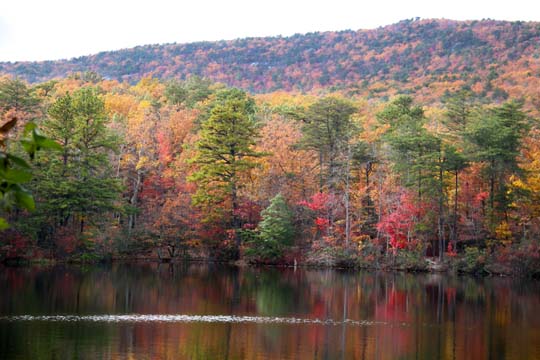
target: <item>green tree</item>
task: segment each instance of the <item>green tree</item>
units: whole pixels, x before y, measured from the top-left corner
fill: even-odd
[[[321,99],[309,107],[304,117],[304,123],[302,127],[303,136],[299,146],[316,151],[319,156],[319,188],[321,192],[326,190],[333,195],[343,194],[343,199],[345,211],[345,244],[349,243],[351,230],[350,209],[350,179],[351,165],[353,161],[353,147],[352,140],[357,130],[351,118],[357,109],[352,103],[347,100],[335,97],[327,97]],[[333,224],[338,211],[334,206],[328,215],[329,224]],[[333,226],[328,226],[328,235],[332,235]]]
[[[103,220],[103,214],[117,208],[117,200],[121,190],[118,180],[113,178],[109,163],[109,154],[117,146],[117,139],[111,134],[106,126],[109,120],[106,114],[103,101],[94,88],[83,88],[71,94],[67,93],[59,98],[50,106],[48,118],[41,124],[47,136],[63,145],[60,156],[48,155],[39,158],[37,162],[40,171],[36,173],[36,179],[33,184],[40,209],[39,213],[31,218],[40,243],[50,245],[56,231],[61,227],[73,229],[75,233],[82,234],[87,223]]]
[[[419,200],[422,200],[423,193],[431,191],[435,188],[440,159],[441,141],[433,135],[424,127],[427,121],[424,112],[421,107],[414,105],[413,100],[410,96],[400,96],[387,105],[377,116],[380,123],[389,125],[389,129],[383,138],[390,146],[394,169],[400,174],[403,184],[408,187],[416,187]]]
[[[398,173],[405,187],[416,187],[419,201],[428,201],[436,198],[438,208],[437,217],[437,234],[439,255],[442,260],[445,238],[444,230],[445,226],[445,206],[446,187],[444,182],[445,168],[445,162],[443,146],[441,139],[427,131],[425,125],[427,120],[421,107],[414,105],[411,96],[400,96],[386,106],[384,110],[376,115],[379,121],[390,126],[384,138],[391,148],[391,156],[394,168]]]
[[[280,193],[270,200],[270,205],[261,213],[262,219],[259,225],[261,240],[269,242],[274,242],[281,246],[288,246],[292,245],[295,231],[294,230],[294,225],[292,221],[292,214],[284,198]]]
[[[266,209],[261,212],[262,220],[259,224],[258,228],[259,232],[251,242],[250,247],[246,252],[246,255],[266,261],[273,261],[277,260],[282,256],[285,249],[293,244],[295,232],[293,220],[293,215],[283,196],[280,193],[270,200],[270,204]]]
[[[459,174],[470,165],[467,158],[453,146],[449,144],[444,144],[443,150],[444,152],[444,171],[451,174],[453,178],[454,194],[454,200],[451,218],[450,235],[450,239],[452,243],[453,250],[457,248],[458,230],[458,215],[459,181]]]
[[[170,104],[178,106],[183,105],[189,108],[193,108],[197,103],[206,99],[214,92],[211,81],[197,76],[193,76],[182,82],[175,80],[171,80],[166,86],[164,95]]]
[[[241,177],[257,165],[252,159],[265,155],[254,150],[255,141],[258,136],[258,127],[254,118],[255,102],[240,89],[229,89],[218,92],[211,106],[210,117],[201,124],[200,139],[196,145],[197,153],[192,162],[198,166],[198,170],[191,176],[191,180],[197,183],[198,189],[194,197],[195,204],[204,206],[210,210],[216,210],[220,207],[230,214],[230,224],[234,230],[238,230],[240,226],[240,220],[238,216],[239,201],[238,192],[242,185]],[[236,235],[236,246],[240,245],[240,237]]]
[[[473,96],[473,93],[469,90],[460,90],[443,99],[446,111],[445,118],[443,122],[449,130],[449,136],[454,139],[459,138],[462,136],[469,121],[474,111],[475,107]]]
[[[475,160],[484,163],[486,176],[490,192],[489,204],[491,212],[492,226],[496,211],[507,217],[507,211],[511,201],[509,197],[508,186],[509,176],[519,172],[517,157],[520,153],[522,140],[529,130],[529,125],[527,117],[522,108],[524,104],[520,102],[510,101],[498,107],[486,110],[474,118],[467,126],[465,136],[472,146],[471,152]]]
[[[75,108],[72,97],[69,93],[57,99],[50,107],[48,112],[49,118],[46,122],[46,126],[48,133],[54,136],[54,138],[62,144],[62,167],[61,174],[64,175],[67,170],[68,161],[71,155],[73,155],[75,151],[76,132],[75,121]]]
[[[331,189],[334,189],[343,176],[342,170],[344,165],[346,165],[347,154],[350,149],[350,143],[354,130],[353,122],[351,120],[351,115],[355,113],[356,109],[349,101],[335,97],[327,97],[318,101],[309,107],[305,115],[304,124],[302,128],[303,137],[301,141],[301,146],[317,151],[319,158],[319,185],[321,190],[326,186]]]
[[[450,217],[450,240],[452,241],[453,249],[456,249],[458,234],[458,209],[459,187],[459,174],[470,165],[468,157],[464,154],[466,129],[476,110],[472,91],[467,89],[463,89],[449,95],[446,99],[443,99],[446,111],[445,116],[442,122],[448,130],[443,136],[444,144],[445,171],[452,175],[453,179],[454,193],[454,199],[452,213]]]
[[[8,78],[0,82],[0,110],[6,111],[9,110],[14,110],[19,112],[34,113],[39,105],[39,100],[34,95],[31,89],[27,86],[25,82],[19,79],[10,79]]]

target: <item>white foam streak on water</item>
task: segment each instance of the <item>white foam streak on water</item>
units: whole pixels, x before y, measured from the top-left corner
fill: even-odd
[[[129,314],[127,315],[86,315],[82,316],[74,315],[42,315],[40,316],[28,315],[6,316],[0,317],[0,321],[20,322],[29,321],[62,322],[94,322],[121,323],[125,322],[134,323],[158,322],[175,323],[244,323],[267,324],[297,324],[346,325],[360,326],[391,325],[385,322],[381,322],[362,320],[352,320],[350,319],[342,320],[277,317],[240,316],[228,315],[175,315]]]

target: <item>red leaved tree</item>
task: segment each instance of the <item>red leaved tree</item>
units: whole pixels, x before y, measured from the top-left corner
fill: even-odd
[[[411,194],[404,192],[401,195],[394,209],[383,216],[377,226],[378,231],[386,236],[388,248],[395,254],[398,249],[404,249],[418,243],[418,241],[415,230],[423,216],[426,208],[418,204]]]

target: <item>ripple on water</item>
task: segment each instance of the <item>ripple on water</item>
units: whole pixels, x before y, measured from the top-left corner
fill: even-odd
[[[372,326],[377,325],[396,325],[385,322],[345,319],[345,320],[280,317],[241,316],[229,315],[195,315],[173,314],[126,314],[124,315],[36,315],[24,315],[6,316],[0,317],[0,321],[19,322],[34,321],[57,322],[104,322],[111,323],[134,322],[138,323],[153,322],[167,322],[190,323],[194,322],[211,323],[244,323],[267,324],[309,324],[332,325]],[[403,323],[397,325],[407,325]]]

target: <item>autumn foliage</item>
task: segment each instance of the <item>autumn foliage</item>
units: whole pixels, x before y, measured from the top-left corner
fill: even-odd
[[[168,68],[162,66],[152,77],[129,73],[116,76],[135,83],[105,80],[93,72],[75,73],[66,78],[32,85],[6,76],[0,83],[0,127],[15,113],[21,119],[34,119],[50,139],[63,148],[37,154],[32,166],[33,178],[24,183],[35,199],[36,211],[5,205],[0,215],[11,225],[0,237],[0,257],[33,257],[33,253],[75,259],[91,252],[97,256],[158,258],[165,261],[181,258],[232,259],[263,249],[267,261],[289,263],[306,259],[325,264],[351,266],[402,264],[423,268],[426,256],[469,269],[478,268],[470,258],[481,258],[483,266],[492,266],[490,260],[514,268],[517,255],[538,247],[540,200],[539,131],[537,121],[538,62],[528,61],[539,29],[532,23],[424,21],[403,21],[386,29],[238,41],[201,45],[172,45],[125,50],[152,57],[164,49],[201,61],[181,63],[191,76],[185,80],[161,81],[158,76],[170,76]],[[230,61],[248,61],[235,71],[223,72],[227,62],[216,63],[209,54],[212,47],[233,52]],[[255,95],[223,83],[257,91],[273,89],[318,90],[306,95],[283,91]],[[513,59],[494,69],[482,54],[488,47],[502,59]],[[126,53],[103,54],[105,63],[94,62],[95,70],[104,70],[113,59]],[[276,236],[280,229],[294,228],[294,239]],[[1,65],[5,71],[24,71],[26,64]],[[522,34],[514,47],[505,45],[511,34]],[[279,68],[271,67],[280,59],[295,59]],[[23,137],[22,129],[14,129],[10,136]],[[14,145],[9,152],[24,153],[24,149]],[[281,218],[278,209],[286,209],[287,217]],[[450,43],[456,53],[447,57]],[[531,257],[527,269],[538,263]],[[498,28],[497,36],[487,30]],[[259,53],[270,46],[264,57]],[[58,70],[68,63],[57,63]]]

